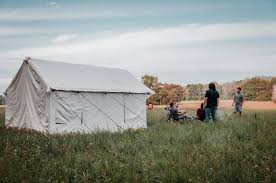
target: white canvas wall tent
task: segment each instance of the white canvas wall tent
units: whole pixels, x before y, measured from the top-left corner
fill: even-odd
[[[18,72],[5,92],[6,96],[6,115],[5,126],[10,127],[32,129],[43,132],[54,133],[80,132],[93,133],[96,131],[118,131],[128,129],[147,128],[146,115],[146,98],[154,92],[145,86],[140,82],[126,70],[92,66],[40,60],[31,58],[26,58]]]

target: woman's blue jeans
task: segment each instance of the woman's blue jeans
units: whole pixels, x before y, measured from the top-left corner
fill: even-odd
[[[205,108],[205,121],[208,123],[210,120],[211,119],[214,121],[212,122],[216,122],[216,115],[217,107],[215,106],[216,107]]]

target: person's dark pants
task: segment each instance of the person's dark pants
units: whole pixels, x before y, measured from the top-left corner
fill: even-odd
[[[217,107],[212,107],[208,108],[205,108],[205,119],[207,123],[211,120],[209,119],[212,119],[214,123],[215,121],[216,123],[216,115]]]

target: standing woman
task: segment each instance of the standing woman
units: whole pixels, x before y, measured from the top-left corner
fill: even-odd
[[[213,122],[217,121],[216,120],[216,114],[217,108],[219,104],[219,93],[216,89],[216,87],[214,83],[210,83],[209,85],[209,89],[206,91],[204,103],[205,109],[205,119],[207,123],[209,122],[212,117]]]

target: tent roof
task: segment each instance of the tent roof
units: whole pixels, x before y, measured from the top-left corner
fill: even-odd
[[[72,64],[60,62],[50,61],[41,60],[32,58],[29,58],[24,61],[31,65],[47,84],[49,89],[61,90],[68,91],[76,91],[99,92],[138,93],[145,93],[149,94],[154,92],[140,82],[131,74],[126,70],[111,68],[100,67],[88,65]]]

